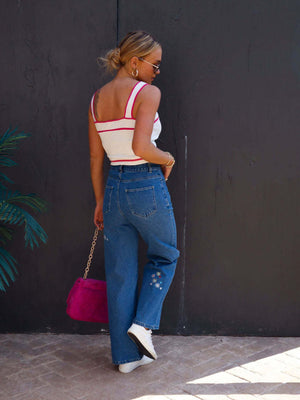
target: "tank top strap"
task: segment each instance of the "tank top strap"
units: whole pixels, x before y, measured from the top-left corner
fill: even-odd
[[[126,105],[124,118],[133,118],[133,114],[132,114],[136,98],[140,91],[147,85],[149,85],[145,82],[141,81],[139,81],[133,88],[129,97]]]
[[[97,122],[94,111],[94,102],[95,96],[97,92],[95,92],[91,100],[91,105],[90,103],[91,111],[94,122]]]

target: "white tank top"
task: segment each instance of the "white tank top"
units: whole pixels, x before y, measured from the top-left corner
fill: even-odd
[[[136,165],[146,163],[148,162],[135,155],[132,149],[132,143],[136,120],[134,119],[132,114],[137,94],[148,84],[140,80],[133,88],[130,94],[126,104],[124,116],[121,119],[105,121],[100,121],[96,120],[94,110],[94,103],[95,93],[93,96],[91,102],[91,110],[96,129],[101,139],[103,147],[112,165]],[[159,137],[161,130],[161,125],[158,114],[156,113],[153,126],[153,130],[151,136],[151,142],[156,146],[155,140]]]

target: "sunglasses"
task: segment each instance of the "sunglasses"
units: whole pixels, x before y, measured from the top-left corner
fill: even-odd
[[[160,69],[160,64],[158,65],[153,64],[146,60],[141,57],[138,57],[139,60],[147,63],[153,67],[153,70],[156,74]]]

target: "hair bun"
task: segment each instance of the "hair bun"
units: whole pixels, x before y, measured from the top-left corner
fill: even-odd
[[[108,64],[111,68],[112,70],[114,69],[118,70],[120,67],[120,48],[116,47],[118,48],[113,49],[108,52],[106,56]]]
[[[119,46],[107,52],[105,56],[98,58],[98,62],[101,62],[106,67],[108,71],[112,72],[117,71],[128,62],[129,62],[132,57],[144,57],[149,54],[155,49],[161,46],[151,35],[143,31],[135,31],[127,34],[124,39],[120,42]]]
[[[119,70],[121,65],[120,58],[120,48],[118,47],[109,51],[108,51],[104,57],[99,57],[98,60],[99,63],[103,63],[108,70],[112,72],[115,70]]]
[[[120,48],[118,47],[114,49],[113,48],[111,55],[111,59],[117,64],[121,63],[120,62]]]

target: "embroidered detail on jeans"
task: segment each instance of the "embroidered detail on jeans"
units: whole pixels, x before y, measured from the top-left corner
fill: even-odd
[[[150,282],[150,286],[153,286],[157,288],[158,289],[162,290],[162,281],[160,281],[161,277],[161,273],[160,272],[156,272],[156,274],[152,274],[151,276],[152,278],[152,282]]]

